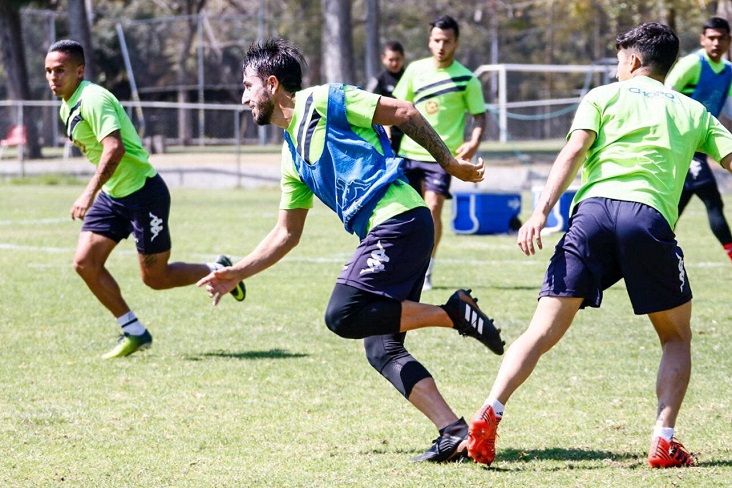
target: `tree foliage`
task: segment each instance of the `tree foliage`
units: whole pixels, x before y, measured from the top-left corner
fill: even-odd
[[[172,20],[175,16],[207,14],[210,32],[204,46],[206,85],[214,98],[236,100],[239,81],[239,62],[246,48],[258,35],[287,37],[302,48],[309,62],[306,84],[325,82],[326,61],[340,68],[335,76],[359,84],[366,84],[366,55],[373,57],[373,47],[368,51],[367,13],[375,0],[99,0],[94,2],[91,34],[97,79],[124,98],[130,97],[115,27],[118,21],[126,25],[145,19],[169,19],[168,28],[163,22],[146,24],[127,34],[133,50],[133,67],[152,97],[165,97],[165,88],[170,87],[170,99],[176,99],[176,87],[196,84],[199,41],[194,20]],[[654,20],[670,23],[680,35],[683,51],[694,49],[698,42],[699,28],[706,17],[730,8],[730,0],[438,0],[431,2],[404,0],[379,3],[380,34],[379,45],[390,39],[400,40],[406,47],[408,61],[427,56],[428,23],[439,15],[447,13],[459,20],[461,27],[459,60],[471,68],[490,62],[491,50],[494,46],[500,63],[588,64],[614,55],[614,39],[617,33],[644,21]],[[64,2],[58,0],[38,1],[6,0],[1,3],[19,8],[24,5],[51,10],[57,14],[56,37],[69,36]],[[37,60],[26,58],[32,97],[42,98],[44,84]],[[324,4],[350,8],[335,16],[336,37],[324,42],[322,36],[330,31]],[[29,32],[42,31],[48,27],[29,14],[20,13],[24,28]],[[25,42],[34,51],[26,55],[34,58],[47,47]],[[555,80],[541,88],[563,90],[561,80]],[[531,86],[516,86],[516,90],[533,90]]]

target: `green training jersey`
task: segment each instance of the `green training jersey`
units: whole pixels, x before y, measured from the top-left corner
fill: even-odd
[[[596,88],[587,93],[578,107],[570,132],[581,129],[594,131],[597,136],[589,150],[582,171],[582,184],[573,201],[573,205],[592,196],[643,203],[659,210],[673,229],[678,218],[678,202],[694,151],[704,152],[718,161],[732,152],[732,134],[697,101],[665,88],[661,82],[645,76],[636,76],[629,80],[614,83]]]
[[[120,103],[112,93],[100,86],[83,80],[69,100],[61,100],[60,117],[65,126],[66,134],[73,142],[94,165],[98,165],[101,159],[103,147],[100,141],[113,132],[119,130],[125,153],[111,178],[103,186],[102,190],[112,197],[119,198],[126,196],[142,188],[147,178],[156,175],[156,170],[149,162],[149,155],[142,145],[139,135]]]
[[[714,73],[719,74],[729,62],[723,59],[717,62],[711,60],[704,49],[680,58],[674,65],[668,74],[665,80],[665,86],[688,96],[692,95],[699,81],[701,73],[701,65],[699,55],[703,55]],[[732,84],[730,84],[728,91],[728,95],[732,94]]]
[[[453,154],[464,141],[464,135],[466,112],[472,115],[485,113],[485,105],[481,83],[471,71],[455,60],[448,68],[437,68],[433,58],[425,58],[409,64],[393,93],[395,98],[412,102],[415,106],[440,136]],[[402,141],[399,154],[404,157],[421,161],[436,161],[429,152],[410,138],[405,136]]]
[[[317,161],[323,152],[327,122],[328,93],[329,89],[328,85],[320,85],[297,92],[295,96],[295,107],[292,120],[286,130],[298,151],[309,161]],[[372,120],[380,96],[351,86],[345,86],[346,116],[353,132],[375,147],[379,153],[383,154],[380,141],[372,126]],[[313,208],[313,192],[300,178],[286,142],[282,146],[281,173],[281,193],[280,209]],[[412,187],[397,179],[388,189],[376,206],[369,220],[368,230],[390,218],[418,206],[425,206],[424,201]]]

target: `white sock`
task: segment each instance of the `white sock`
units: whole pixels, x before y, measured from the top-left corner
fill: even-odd
[[[121,327],[123,332],[129,335],[138,336],[144,334],[146,330],[145,326],[139,321],[134,312],[131,311],[125,314],[124,314],[116,319],[117,323]]]
[[[491,399],[486,399],[484,406],[486,405],[490,405],[493,409],[495,415],[500,418],[503,415],[505,407],[501,402],[496,399],[490,400]]]
[[[431,258],[430,260],[426,274],[426,276],[431,276],[433,270],[435,259],[436,258]]]
[[[673,438],[674,434],[674,427],[663,427],[660,425],[656,425],[653,432],[653,438],[658,437],[662,437],[666,440],[669,441]]]

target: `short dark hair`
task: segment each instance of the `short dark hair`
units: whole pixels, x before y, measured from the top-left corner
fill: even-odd
[[[48,53],[55,52],[62,52],[70,55],[72,59],[80,65],[85,65],[85,59],[83,46],[79,42],[68,39],[60,40],[52,44],[48,49]]]
[[[704,33],[707,29],[722,30],[729,34],[730,32],[730,26],[727,20],[723,18],[719,17],[710,17],[703,25],[702,33]]]
[[[640,25],[616,37],[616,46],[617,50],[625,49],[637,51],[640,56],[642,65],[650,68],[654,73],[665,76],[677,59],[679,48],[679,39],[672,29],[666,25],[654,22],[649,22]]]
[[[459,38],[459,26],[457,21],[452,17],[448,15],[442,15],[430,23],[430,30],[437,28],[443,30],[453,30],[455,34],[455,38]]]
[[[302,90],[302,83],[303,69],[306,65],[306,61],[301,53],[295,46],[285,39],[276,38],[254,43],[248,49],[243,62],[242,69],[251,68],[261,80],[273,74],[286,91],[293,93]]]
[[[384,51],[388,50],[391,51],[398,52],[404,56],[405,52],[402,44],[398,41],[389,41],[385,43],[384,47]]]

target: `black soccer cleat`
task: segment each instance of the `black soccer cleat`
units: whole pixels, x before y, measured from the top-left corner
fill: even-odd
[[[440,462],[459,461],[467,458],[467,444],[463,445],[463,450],[458,450],[468,436],[468,426],[464,418],[460,419],[442,429],[439,436],[433,442],[432,446],[426,451],[418,456],[412,458],[412,462]]]
[[[229,292],[235,299],[237,301],[241,302],[245,300],[246,296],[246,287],[244,281],[240,281],[234,289]],[[217,258],[216,262],[224,267],[228,267],[232,266],[232,262],[228,256],[221,255]]]
[[[500,329],[496,328],[493,320],[483,313],[477,304],[477,298],[473,298],[470,294],[471,290],[458,289],[449,299],[446,304],[439,306],[445,310],[453,322],[453,326],[461,335],[475,338],[497,355],[503,355],[504,349],[505,341],[501,340]]]

